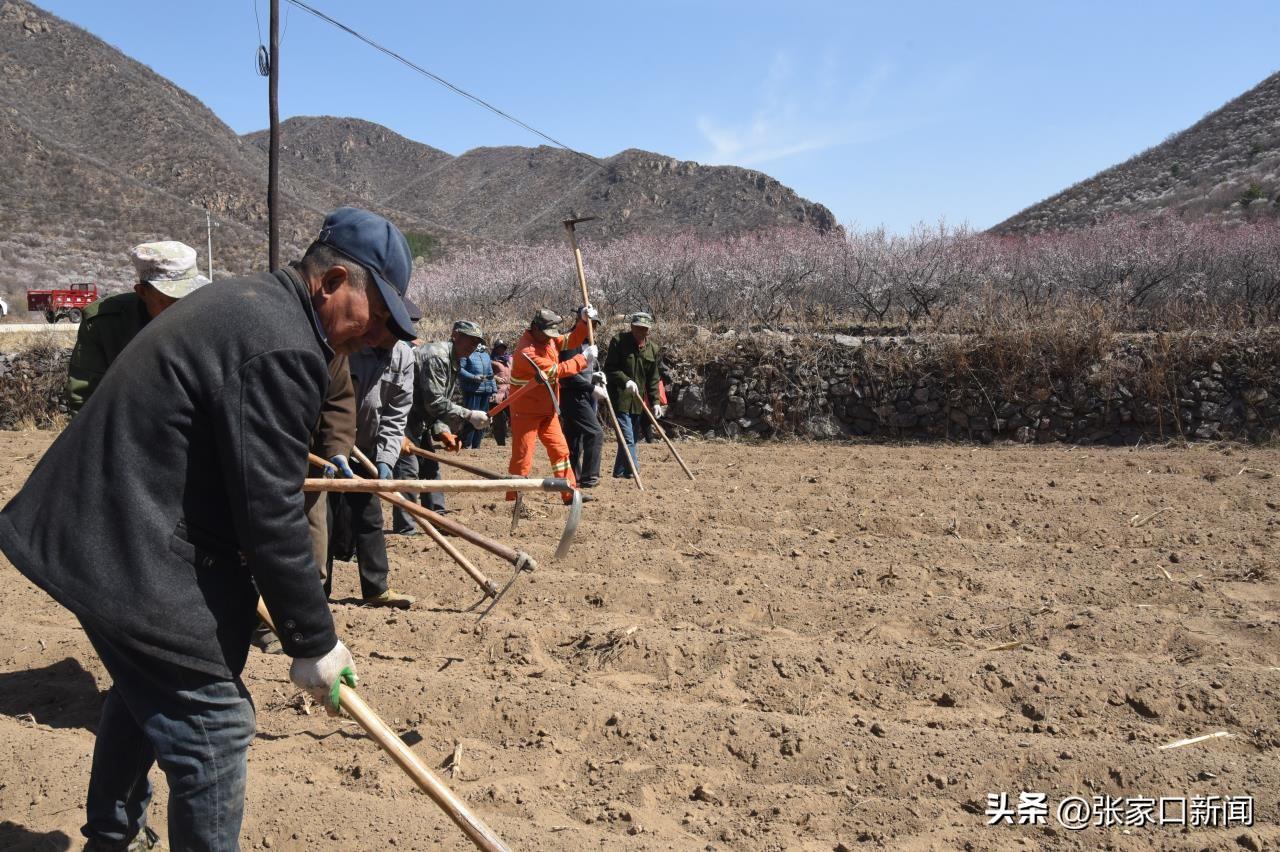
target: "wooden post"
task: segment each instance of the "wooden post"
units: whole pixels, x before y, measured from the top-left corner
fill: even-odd
[[[279,139],[278,84],[280,56],[279,27],[279,0],[271,0],[270,11],[269,125],[269,167],[267,197],[268,204],[269,270],[274,271],[280,268],[279,223]]]

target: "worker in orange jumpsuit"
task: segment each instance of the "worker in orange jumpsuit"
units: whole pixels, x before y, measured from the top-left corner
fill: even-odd
[[[570,451],[556,413],[559,391],[558,380],[587,370],[594,371],[598,349],[593,345],[585,345],[581,353],[563,362],[559,360],[559,351],[584,345],[588,334],[588,322],[596,316],[595,308],[585,307],[580,310],[577,322],[571,333],[564,335],[560,332],[561,317],[547,309],[539,310],[515,346],[511,366],[510,384],[512,393],[531,382],[539,382],[533,364],[548,378],[555,400],[545,391],[532,390],[511,402],[512,453],[508,472],[520,477],[528,477],[532,470],[535,439],[541,441],[551,462],[554,477],[567,479],[576,490],[577,484],[570,463]],[[507,492],[506,500],[515,500],[515,492]],[[565,494],[564,501],[570,503],[573,495]]]

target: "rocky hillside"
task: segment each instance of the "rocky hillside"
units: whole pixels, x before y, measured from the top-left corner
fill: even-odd
[[[201,266],[205,266],[206,222],[203,208],[208,208],[219,225],[213,241],[217,269],[243,273],[266,265],[266,155],[256,146],[247,144],[196,98],[87,32],[21,0],[0,0],[0,234],[0,292],[19,293],[25,286],[94,278],[111,287],[126,285],[132,273],[125,253],[131,245],[150,239],[177,238],[199,248]],[[361,186],[336,186],[326,182],[323,171],[301,173],[285,168],[282,178],[282,236],[287,257],[304,248],[327,210],[339,203],[375,204],[364,197]],[[392,213],[406,230],[428,230],[431,226],[402,213]]]
[[[454,159],[445,152],[408,139],[380,125],[359,119],[328,117],[295,117],[282,122],[282,168],[290,174],[316,181],[371,199],[386,199],[396,196],[405,183],[405,174],[417,176],[430,173]],[[268,150],[269,131],[264,130],[241,137],[263,152]]]
[[[1280,216],[1280,72],[1186,129],[1142,153],[1021,212],[992,228],[997,232],[1027,232],[1087,226],[1117,215],[1140,216],[1168,211],[1182,216],[1230,221]]]
[[[808,201],[764,173],[735,167],[705,166],[631,148],[595,164],[569,152],[548,146],[477,148],[456,157],[404,138],[376,124],[339,118],[301,116],[282,123],[282,146],[286,163],[337,185],[355,187],[380,203],[477,238],[510,242],[561,237],[560,221],[574,212],[600,217],[594,232],[606,237],[638,232],[668,234],[690,230],[712,235],[783,225],[806,225],[825,231],[837,226],[833,214],[821,205]],[[265,150],[268,134],[261,130],[245,138]]]
[[[127,247],[151,239],[180,239],[198,248],[202,267],[206,266],[206,207],[219,227],[214,233],[214,260],[219,273],[243,273],[266,266],[266,133],[240,138],[198,99],[91,34],[23,0],[0,0],[0,290],[20,306],[22,288],[93,278],[113,291],[130,283]],[[573,208],[603,217],[596,234],[612,235],[640,230],[664,233],[691,229],[715,233],[800,222],[827,230],[835,225],[829,210],[800,198],[765,174],[734,168],[706,168],[635,150],[617,154],[599,167],[557,149],[483,148],[455,157],[367,122],[342,118],[296,118],[284,123],[281,231],[285,257],[296,256],[314,234],[327,210],[348,202],[383,211],[405,230],[418,252],[429,255],[458,244],[560,237],[558,222]]]

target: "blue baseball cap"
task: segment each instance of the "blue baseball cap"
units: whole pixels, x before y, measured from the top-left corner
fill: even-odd
[[[417,337],[405,295],[412,270],[412,256],[406,239],[399,229],[384,217],[366,210],[349,206],[339,208],[327,215],[316,242],[328,246],[361,265],[372,275],[391,314],[388,327],[398,339],[410,341]]]

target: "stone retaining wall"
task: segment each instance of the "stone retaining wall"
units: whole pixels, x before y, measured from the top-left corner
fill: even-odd
[[[1140,440],[1195,439],[1269,440],[1280,433],[1280,331],[1229,336],[1165,335],[1104,339],[1088,335],[1012,334],[981,338],[856,338],[839,335],[796,337],[774,334],[748,339],[710,339],[701,331],[705,348],[721,348],[715,357],[693,354],[693,345],[668,352],[670,417],[682,427],[709,435],[773,437],[794,435],[821,438],[857,436],[918,440],[953,440],[1132,444]]]
[[[1227,337],[1201,334],[1106,338],[1091,336],[1012,334],[972,338],[861,338],[839,335],[796,337],[774,333],[739,338],[690,329],[668,350],[665,361],[669,382],[668,420],[679,430],[713,436],[774,438],[794,436],[827,439],[858,436],[882,439],[1096,443],[1128,444],[1169,439],[1265,441],[1280,435],[1280,331],[1254,332]],[[66,414],[61,397],[68,349],[42,344],[24,352],[0,354],[0,428],[57,426]]]

